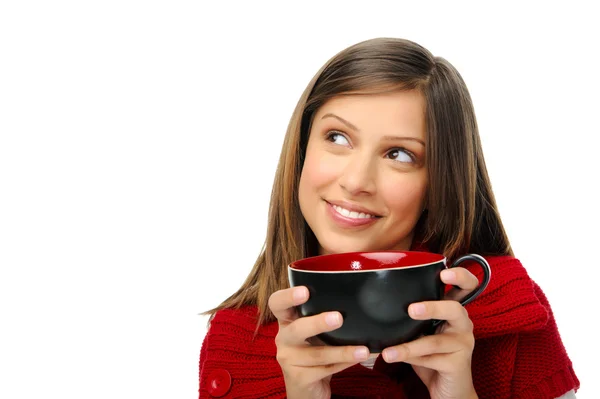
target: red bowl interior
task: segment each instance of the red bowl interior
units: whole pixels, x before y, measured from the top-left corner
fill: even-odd
[[[290,267],[295,270],[318,272],[338,272],[375,270],[423,266],[445,260],[443,255],[425,252],[411,251],[381,251],[379,252],[359,252],[324,255],[306,258],[291,263]]]

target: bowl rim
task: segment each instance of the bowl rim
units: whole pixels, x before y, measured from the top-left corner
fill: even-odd
[[[398,250],[381,250],[379,251],[361,251],[319,255],[303,258],[295,261],[288,264],[288,270],[292,271],[308,273],[327,274],[354,273],[360,273],[385,271],[390,270],[411,269],[429,266],[441,262],[446,266],[447,259],[444,255],[435,253],[422,251]],[[356,268],[352,264],[349,269],[339,270],[308,270],[300,266],[310,264],[328,258],[333,259],[358,257],[362,256],[368,259],[365,255],[391,254],[402,254],[420,256],[430,258],[433,260],[414,265],[392,266],[370,267],[363,269],[359,262]],[[353,263],[358,261],[360,259],[356,259]]]

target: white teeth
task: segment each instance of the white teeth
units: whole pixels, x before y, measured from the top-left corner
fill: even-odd
[[[350,211],[346,209],[336,205],[333,205],[333,207],[336,211],[337,212],[346,217],[353,218],[361,219],[366,218],[375,218],[375,216],[373,215],[368,214],[360,212]]]

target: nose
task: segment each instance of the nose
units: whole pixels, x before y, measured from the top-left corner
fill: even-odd
[[[342,189],[353,196],[374,194],[376,190],[376,168],[374,164],[374,161],[364,156],[356,156],[348,157],[347,162],[339,179],[339,183]]]

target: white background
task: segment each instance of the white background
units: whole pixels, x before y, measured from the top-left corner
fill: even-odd
[[[590,323],[597,322],[598,223],[598,128],[599,99],[597,14],[589,4],[572,2],[565,8],[542,3],[498,3],[494,6],[451,2],[296,2],[293,6],[191,1],[116,1],[94,2],[4,1],[0,11],[0,398],[196,398],[198,386],[198,358],[207,320],[197,314],[218,304],[242,284],[263,244],[271,185],[287,121],[300,94],[317,69],[333,54],[358,41],[383,35],[412,39],[453,63],[465,78],[474,101],[489,169],[503,219],[517,255],[549,297],[567,350],[582,384],[578,398],[597,398],[598,334]]]

